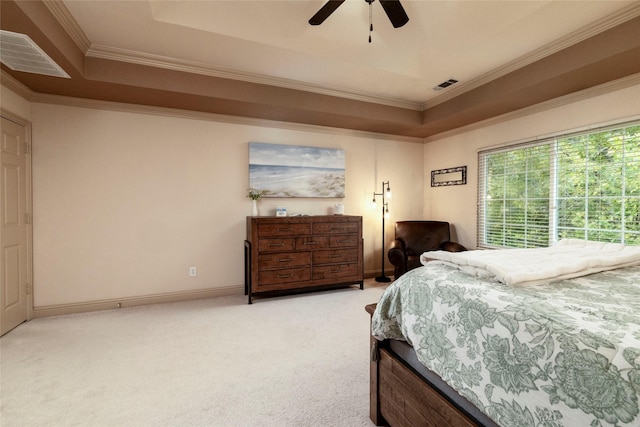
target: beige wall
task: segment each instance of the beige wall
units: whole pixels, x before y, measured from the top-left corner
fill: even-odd
[[[575,130],[633,119],[640,118],[640,84],[630,87],[509,120],[493,122],[475,126],[470,130],[452,136],[433,139],[426,144],[424,152],[425,160],[425,182],[430,182],[430,170],[466,165],[468,169],[467,185],[430,188],[430,184],[425,185],[425,217],[452,222],[455,228],[460,242],[470,248],[476,247],[477,153],[481,148],[531,140],[560,132]]]
[[[380,191],[381,180],[390,180],[396,201],[392,207],[394,218],[419,218],[422,212],[422,193],[423,146],[413,141],[384,140],[345,132],[269,127],[154,114],[144,114],[103,109],[33,103],[34,261],[35,308],[196,290],[235,287],[239,293],[243,284],[243,242],[245,235],[245,218],[251,211],[250,200],[245,197],[248,184],[248,141],[339,148],[346,150],[346,199],[264,199],[260,202],[261,214],[274,215],[275,205],[286,205],[289,211],[310,214],[332,214],[333,203],[340,202],[345,205],[345,213],[364,216],[365,272],[375,273],[380,267],[381,226],[380,213],[369,209],[372,191]],[[188,266],[198,266],[197,278],[188,277]],[[387,227],[387,238],[392,237],[392,227]]]
[[[640,116],[640,85],[505,121],[488,123],[455,135],[434,139],[423,145],[410,140],[387,138],[345,131],[268,123],[222,121],[214,117],[182,118],[170,112],[125,112],[113,106],[97,108],[31,103],[3,87],[1,108],[33,122],[34,306],[38,308],[214,289],[240,292],[243,281],[243,246],[245,217],[252,209],[245,193],[248,183],[248,141],[340,148],[347,152],[346,199],[265,199],[260,202],[262,214],[272,215],[276,205],[286,205],[289,211],[316,214],[330,213],[334,202],[345,203],[345,213],[364,216],[365,273],[379,274],[381,254],[381,212],[369,209],[372,192],[379,192],[382,180],[390,180],[394,195],[391,201],[392,218],[387,224],[386,243],[393,237],[393,220],[430,218],[452,222],[457,240],[469,247],[476,247],[476,156],[479,148],[521,141],[557,132]],[[430,188],[430,170],[463,165],[468,167],[468,185]],[[188,266],[197,265],[198,277],[188,277]]]
[[[18,95],[13,91],[4,86],[0,86],[0,106],[3,110],[24,120],[29,122],[31,119],[31,104],[26,100]]]

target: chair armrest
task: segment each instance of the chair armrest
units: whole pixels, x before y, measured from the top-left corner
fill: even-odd
[[[440,245],[440,249],[445,251],[454,252],[460,252],[467,251],[467,248],[460,244],[459,243],[447,241],[448,242],[444,242]]]
[[[390,247],[388,251],[388,258],[390,262],[394,265],[406,265],[406,251],[405,246],[403,241],[395,239],[391,242]]]

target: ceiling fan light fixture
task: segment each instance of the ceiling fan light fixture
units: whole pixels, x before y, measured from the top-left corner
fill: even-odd
[[[365,0],[369,5],[369,25],[370,23],[369,29],[369,33],[368,42],[371,43],[372,41],[373,24],[372,21],[372,4],[374,0]]]
[[[394,28],[398,28],[403,26],[410,20],[399,0],[379,0],[381,5]],[[329,0],[314,14],[308,22],[311,25],[320,25],[346,0]],[[370,34],[369,38],[371,38],[371,33],[373,30],[371,19],[371,9],[372,3],[376,0],[364,0],[368,3],[370,12]]]

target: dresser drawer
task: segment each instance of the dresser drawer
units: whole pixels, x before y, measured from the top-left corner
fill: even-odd
[[[258,227],[258,237],[272,237],[289,236],[306,235],[311,234],[311,224],[307,223],[293,223],[291,224],[284,223],[280,224],[260,224]]]
[[[260,254],[258,258],[258,267],[260,270],[303,266],[309,266],[311,259],[311,252],[285,252],[283,253],[274,253]]]
[[[263,285],[269,285],[296,282],[307,281],[311,279],[310,267],[302,267],[298,268],[289,268],[274,270],[266,270],[258,272],[259,288]]]
[[[338,236],[329,236],[330,241],[329,248],[337,248],[358,247],[358,235],[340,235]]]
[[[289,251],[294,251],[294,238],[284,239],[273,239],[259,239],[258,244],[258,251],[261,252]]]
[[[359,224],[355,222],[315,222],[313,225],[313,234],[339,234],[354,233],[358,233],[359,228]]]
[[[359,257],[358,252],[351,249],[342,250],[338,249],[339,250],[324,250],[313,252],[313,257],[312,257],[314,265],[322,264],[339,263],[348,263],[357,262]]]
[[[299,237],[295,239],[295,250],[315,250],[329,248],[330,246],[330,241],[329,236],[308,236],[304,237]]]
[[[358,269],[356,263],[352,263],[348,264],[343,264],[320,266],[314,266],[312,275],[314,280],[329,279],[345,279],[349,278],[358,277]]]

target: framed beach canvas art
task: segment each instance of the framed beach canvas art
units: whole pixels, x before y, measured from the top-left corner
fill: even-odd
[[[343,149],[324,148],[249,142],[249,184],[251,188],[264,191],[263,197],[303,197],[326,198],[345,198],[345,154]]]

